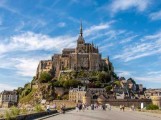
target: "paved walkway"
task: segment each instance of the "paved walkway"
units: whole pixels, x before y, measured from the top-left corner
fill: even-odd
[[[65,113],[67,114],[62,114],[55,116],[45,119],[46,120],[161,120],[161,115],[159,114],[141,112],[133,111],[128,111],[122,112],[124,111],[118,111],[120,110],[115,108],[110,111],[97,110],[91,111],[93,110],[86,110],[83,112],[84,111],[76,112],[75,110]]]

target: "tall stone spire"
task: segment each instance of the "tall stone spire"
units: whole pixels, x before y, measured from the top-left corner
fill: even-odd
[[[80,30],[80,36],[83,36],[83,30],[82,25],[82,21],[81,19]]]

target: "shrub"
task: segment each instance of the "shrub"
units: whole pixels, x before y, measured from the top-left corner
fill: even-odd
[[[112,86],[106,86],[105,88],[108,93],[112,88]]]
[[[0,118],[3,118],[4,117],[3,114],[0,114]]]
[[[11,110],[10,114],[11,114],[12,119],[16,119],[16,116],[20,114],[20,109],[19,109],[14,106],[12,106],[10,110]]]
[[[9,111],[5,111],[5,119],[8,120],[12,120],[11,113]]]
[[[38,112],[44,111],[41,106],[42,105],[38,104],[36,105],[35,106],[35,111]]]
[[[16,107],[15,106],[11,107],[11,114],[14,116],[16,116],[20,114],[20,110]]]
[[[145,108],[148,110],[156,110],[160,108],[156,105],[150,104]]]
[[[26,108],[22,108],[21,111],[22,114],[27,114],[27,109]]]
[[[45,83],[51,80],[52,78],[50,74],[46,72],[43,72],[40,74],[40,78],[39,79],[41,83]]]

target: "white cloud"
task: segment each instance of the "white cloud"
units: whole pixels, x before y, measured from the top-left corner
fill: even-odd
[[[89,28],[84,30],[84,36],[87,36],[92,35],[98,32],[99,31],[104,30],[109,28],[111,23],[102,23],[98,25],[94,25]]]
[[[124,77],[129,78],[131,76],[132,72],[123,70],[116,70],[117,75],[120,77]]]
[[[150,75],[154,75],[153,76],[157,75],[161,75],[161,71],[151,71],[146,74]]]
[[[49,36],[41,34],[36,34],[32,32],[27,32],[22,34],[13,36],[9,38],[9,40],[10,42],[6,44],[7,43],[0,43],[0,54],[8,52],[19,51],[26,51],[43,50],[53,50],[60,51],[62,48],[67,47],[73,47],[74,43],[75,40],[76,42],[76,37],[70,36],[64,35],[66,36],[60,36],[52,38]]]
[[[41,59],[32,59],[26,58],[28,59],[22,58],[15,58],[17,59],[12,59],[12,63],[13,62],[17,63],[12,66],[15,67],[17,71],[16,73],[19,75],[23,76],[27,76],[32,77],[36,74],[36,69],[40,60]]]
[[[12,90],[17,88],[15,87],[11,86],[7,84],[1,84],[0,82],[0,92],[4,90]]]
[[[150,0],[113,0],[110,6],[110,8],[112,12],[113,13],[114,13],[125,10],[132,8],[135,8],[139,11],[143,11],[147,8],[150,3]]]
[[[140,58],[147,56],[158,54],[161,54],[161,40],[160,35],[161,37],[161,31],[157,33],[152,35],[148,35],[142,38],[140,42],[135,43],[131,45],[127,45],[123,50],[123,52],[118,54],[118,55],[113,56],[114,59],[120,59],[124,61],[125,62],[126,62]]]
[[[149,16],[151,20],[161,20],[161,10],[150,14]]]
[[[58,27],[65,27],[66,25],[66,23],[64,22],[60,22],[59,24],[58,22]]]
[[[139,76],[135,77],[135,75],[133,78],[138,81],[146,82],[153,83],[161,83],[161,75],[156,76],[152,75],[154,76]]]
[[[120,45],[121,44],[127,43],[131,41],[139,35],[134,35],[129,37],[128,37],[120,41]]]

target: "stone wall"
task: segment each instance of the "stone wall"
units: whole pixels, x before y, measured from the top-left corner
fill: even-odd
[[[68,100],[52,100],[54,101],[50,102],[50,105],[56,104],[59,108],[63,103],[67,108],[70,107],[75,107],[76,105],[76,103]]]
[[[144,103],[144,107],[145,106],[152,103],[153,102],[149,99],[115,99],[111,100],[107,100],[103,102],[109,104],[113,106],[117,106],[124,105],[125,107],[129,107],[133,105],[136,107],[140,107],[141,103]],[[92,103],[93,101],[93,103],[97,101],[93,100]]]

